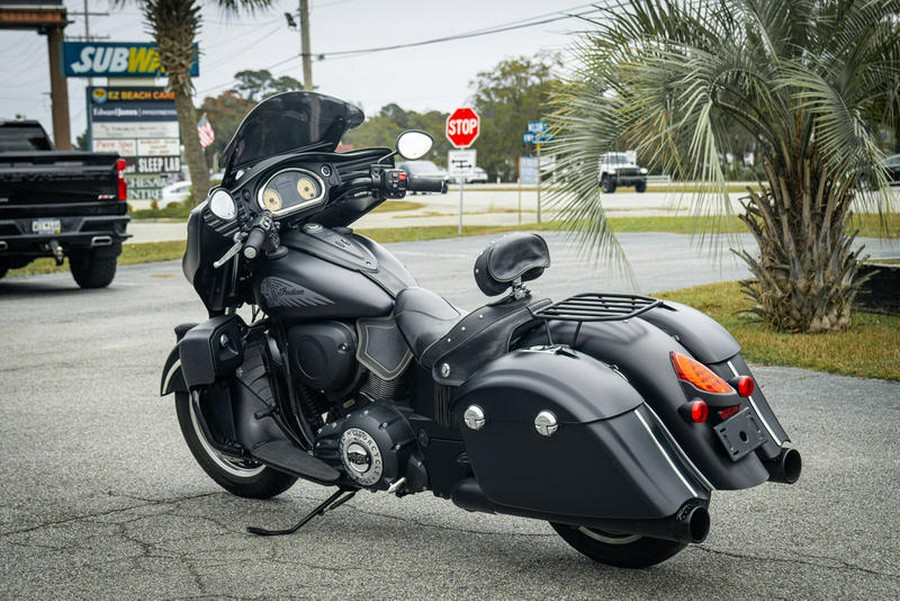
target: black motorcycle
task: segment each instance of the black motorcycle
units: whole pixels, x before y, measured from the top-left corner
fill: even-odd
[[[336,98],[308,92],[286,92],[263,101],[247,115],[223,154],[224,180],[190,215],[183,271],[208,309],[208,321],[176,327],[177,343],[163,369],[161,394],[175,393],[178,421],[193,456],[212,479],[234,495],[262,499],[280,494],[300,478],[337,490],[290,530],[248,529],[265,535],[289,533],[365,488],[402,496],[429,490],[465,509],[546,520],[572,547],[599,562],[626,567],[651,566],[706,538],[710,525],[708,507],[713,489],[744,489],[769,481],[795,483],[802,461],[754,380],[735,339],[716,322],[687,306],[637,295],[586,293],[557,302],[536,297],[525,287],[551,265],[547,245],[539,235],[518,232],[493,241],[475,260],[474,281],[492,301],[467,314],[425,288],[382,246],[346,227],[384,201],[415,191],[445,192],[445,182],[414,177],[394,167],[394,156],[415,160],[427,154],[433,140],[424,132],[404,131],[394,149],[383,147],[334,152],[343,134],[363,121],[362,111]]]

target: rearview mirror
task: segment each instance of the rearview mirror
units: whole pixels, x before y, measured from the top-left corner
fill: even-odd
[[[433,138],[425,132],[418,130],[406,130],[399,135],[396,144],[398,154],[403,158],[409,160],[414,160],[421,159],[429,152],[433,145]]]

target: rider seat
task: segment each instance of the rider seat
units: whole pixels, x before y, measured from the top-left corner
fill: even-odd
[[[423,288],[414,287],[405,289],[397,296],[394,311],[394,317],[402,334],[417,360],[423,356],[427,348],[449,331],[462,318],[463,314],[442,297],[435,293]]]

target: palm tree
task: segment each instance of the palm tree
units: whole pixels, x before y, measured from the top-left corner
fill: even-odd
[[[197,131],[197,117],[192,98],[193,88],[190,71],[194,58],[194,47],[201,25],[201,14],[202,2],[194,0],[145,0],[140,2],[142,11],[159,50],[161,67],[165,70],[170,87],[174,92],[180,132],[193,188],[198,193],[194,196],[199,201],[205,198],[205,193],[209,188],[209,172]],[[226,12],[236,13],[242,10],[251,12],[259,8],[267,8],[272,0],[216,0],[216,4]]]
[[[703,232],[718,231],[733,217],[725,187],[721,154],[727,146],[727,126],[737,125],[756,141],[762,191],[749,190],[740,219],[747,225],[759,246],[759,256],[739,251],[755,279],[744,286],[758,313],[769,326],[786,331],[818,332],[848,327],[852,303],[861,283],[856,277],[860,252],[853,244],[851,208],[887,215],[891,201],[884,175],[876,166],[883,157],[869,118],[877,111],[882,125],[894,126],[900,109],[900,0],[628,0],[603,14],[579,40],[574,51],[578,65],[553,96],[555,112],[550,122],[557,135],[551,146],[558,168],[570,176],[554,199],[567,221],[593,249],[615,259],[624,259],[604,216],[594,168],[600,155],[626,140],[636,141],[638,152],[677,176],[706,183],[693,201]]]

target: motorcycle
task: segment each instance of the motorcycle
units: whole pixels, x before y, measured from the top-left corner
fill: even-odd
[[[224,179],[190,215],[183,272],[209,311],[207,321],[175,327],[176,341],[162,372],[161,395],[173,394],[182,435],[199,466],[224,489],[243,498],[266,499],[286,491],[299,478],[337,490],[289,530],[247,529],[259,535],[288,534],[366,489],[401,496],[430,491],[464,509],[546,520],[570,546],[600,563],[633,568],[652,566],[705,539],[710,527],[709,506],[713,489],[745,489],[768,481],[794,483],[801,473],[801,460],[741,356],[738,342],[714,320],[688,306],[638,295],[586,293],[556,302],[534,296],[527,287],[551,265],[546,241],[534,233],[512,233],[493,242],[475,259],[474,282],[492,300],[467,313],[423,287],[387,249],[347,227],[381,203],[413,191],[446,192],[446,183],[407,174],[394,166],[394,156],[413,161],[426,155],[434,140],[415,129],[401,134],[395,146],[335,152],[342,135],[363,121],[363,112],[343,100],[296,90],[269,97],[249,112],[223,153]]]

